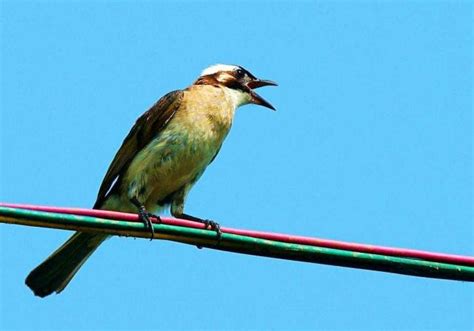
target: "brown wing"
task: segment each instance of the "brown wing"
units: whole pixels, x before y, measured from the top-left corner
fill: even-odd
[[[139,117],[129,133],[124,140],[121,146],[109,167],[100,187],[97,198],[93,208],[95,209],[100,208],[111,190],[111,186],[120,179],[137,153],[149,143],[166,125],[170,121],[180,105],[183,97],[183,91],[179,90],[168,93],[164,96],[147,111]]]

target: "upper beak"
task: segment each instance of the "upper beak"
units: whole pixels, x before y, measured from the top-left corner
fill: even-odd
[[[252,89],[259,88],[265,86],[278,86],[277,83],[270,80],[264,80],[257,79],[250,81],[247,85],[248,87]]]
[[[277,83],[274,82],[270,80],[264,80],[256,79],[251,81],[246,85],[250,88],[250,92],[252,99],[252,103],[263,106],[269,108],[273,110],[276,110],[272,105],[254,91],[253,90],[253,89],[265,86],[277,86]]]

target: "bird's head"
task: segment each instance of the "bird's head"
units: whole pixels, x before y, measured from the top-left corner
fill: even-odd
[[[254,89],[265,86],[278,86],[275,82],[268,80],[262,80],[257,78],[241,66],[218,64],[206,68],[198,79],[194,84],[197,85],[216,85],[223,86],[231,90],[236,100],[236,105],[238,106],[251,103],[263,106],[275,110],[273,106],[254,91]]]

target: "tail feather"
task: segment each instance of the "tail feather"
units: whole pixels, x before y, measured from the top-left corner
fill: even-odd
[[[89,257],[108,236],[103,234],[98,234],[77,232],[42,263],[33,270],[28,276],[25,281],[26,285],[33,291],[35,295],[42,297],[48,296],[54,292],[59,293],[64,289],[79,269]]]

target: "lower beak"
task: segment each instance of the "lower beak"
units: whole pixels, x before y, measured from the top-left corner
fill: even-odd
[[[259,95],[255,92],[252,90],[250,90],[251,100],[252,103],[266,107],[272,109],[272,110],[276,110],[272,105]]]
[[[273,110],[276,110],[272,105],[259,95],[255,92],[252,90],[258,88],[265,86],[277,86],[277,83],[274,82],[270,80],[264,80],[257,79],[250,81],[247,85],[250,89],[251,98],[252,98],[251,102],[255,104],[263,106],[269,108]]]

